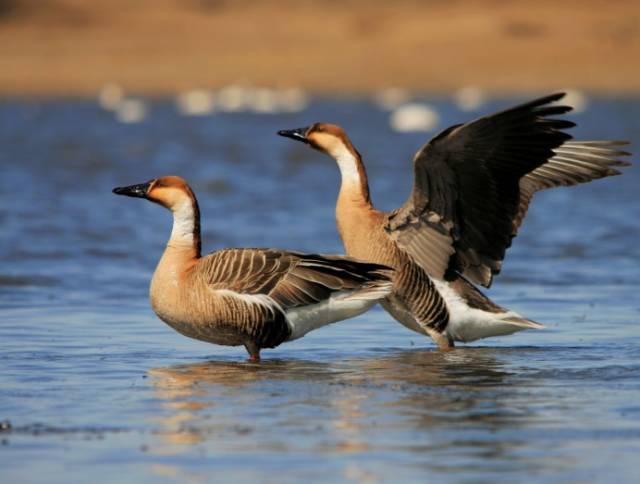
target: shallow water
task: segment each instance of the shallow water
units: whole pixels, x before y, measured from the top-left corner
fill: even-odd
[[[316,332],[300,340],[263,353],[262,363],[247,363],[244,348],[223,348],[183,338],[155,318],[147,302],[148,281],[170,230],[170,215],[152,204],[111,195],[110,188],[175,173],[190,180],[201,204],[205,250],[231,246],[271,246],[321,252],[342,252],[332,219],[339,173],[331,160],[274,134],[277,129],[300,127],[320,119],[344,124],[367,162],[374,202],[387,210],[402,203],[411,185],[410,158],[428,135],[390,133],[386,114],[365,101],[317,100],[303,113],[275,115],[220,114],[201,118],[182,118],[168,101],[153,101],[147,121],[125,126],[90,101],[3,101],[0,105],[0,385],[0,481],[84,482],[205,481],[214,479],[263,481],[338,480],[360,482],[450,480],[474,482],[491,480],[632,481],[640,479],[640,282],[639,166],[626,170],[625,176],[539,194],[490,294],[499,303],[546,324],[548,329],[474,343],[445,354],[434,351],[431,342],[393,322],[381,309]],[[640,100],[595,99],[587,112],[575,116],[577,138],[624,138],[640,146]],[[443,126],[473,117],[436,98]],[[505,101],[483,108],[483,113],[505,105]]]

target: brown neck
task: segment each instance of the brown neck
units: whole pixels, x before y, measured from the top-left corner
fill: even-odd
[[[361,155],[354,148],[355,157],[357,161],[356,164],[358,172],[360,183],[360,190],[362,199],[367,205],[372,205],[371,201],[367,175],[365,167],[362,162]]]

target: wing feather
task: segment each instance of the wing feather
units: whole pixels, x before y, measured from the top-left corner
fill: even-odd
[[[630,166],[629,162],[619,159],[623,157],[631,156],[629,152],[620,149],[617,147],[629,144],[624,141],[573,141],[565,143],[558,148],[554,150],[555,154],[548,162],[528,174],[520,180],[520,197],[518,211],[512,222],[512,234],[514,238],[527,212],[532,197],[537,191],[560,186],[571,186],[601,178],[620,175],[620,171],[613,167],[623,167]]]
[[[392,270],[382,265],[360,262],[345,257],[298,253],[274,249],[224,249],[199,260],[202,268],[199,273],[203,274],[209,287],[214,290],[233,291],[239,294],[254,295],[266,295],[279,304],[281,308],[286,309],[318,303],[329,298],[333,292],[350,291],[367,288],[388,287],[392,276]]]
[[[625,142],[611,141],[571,141],[571,136],[564,131],[575,125],[570,121],[552,117],[567,113],[572,107],[552,103],[561,99],[565,94],[558,93],[461,125],[452,126],[429,141],[414,157],[414,187],[409,199],[401,208],[389,214],[386,228],[391,238],[433,277],[446,279],[460,273],[472,281],[489,287],[494,275],[500,272],[505,254],[524,217],[533,194],[545,188],[573,185],[621,173],[613,167],[626,166],[619,158],[629,154],[617,148]]]

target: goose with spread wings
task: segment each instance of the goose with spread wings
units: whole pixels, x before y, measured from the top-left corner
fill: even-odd
[[[280,135],[303,142],[335,159],[341,172],[341,186],[336,207],[337,227],[348,255],[393,267],[397,272],[393,293],[381,303],[394,318],[412,330],[428,335],[443,349],[452,347],[455,341],[465,342],[487,337],[509,334],[528,328],[542,328],[540,324],[494,303],[476,288],[474,283],[489,288],[495,275],[499,274],[505,254],[525,217],[531,199],[537,191],[554,187],[575,185],[621,173],[618,169],[629,164],[621,159],[629,154],[621,149],[623,141],[574,141],[567,131],[574,123],[560,117],[572,108],[558,103],[565,94],[557,93],[463,124],[452,126],[438,134],[418,151],[413,160],[414,184],[412,192],[403,206],[391,212],[376,210],[371,201],[366,173],[361,157],[341,127],[320,122],[306,128],[279,131]]]

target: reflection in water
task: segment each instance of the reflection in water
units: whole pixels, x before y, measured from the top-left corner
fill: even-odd
[[[500,349],[460,349],[445,353],[434,351],[408,351],[367,358],[331,362],[265,360],[259,363],[215,361],[150,370],[151,381],[164,411],[160,424],[159,440],[152,447],[152,453],[177,454],[189,452],[189,447],[200,445],[215,455],[295,450],[342,455],[376,452],[409,452],[417,458],[418,464],[441,470],[457,463],[433,458],[454,450],[488,458],[509,456],[523,441],[517,434],[518,428],[529,424],[533,417],[529,411],[511,407],[512,397],[523,389],[508,384],[516,381],[517,376],[506,370],[500,359]],[[376,478],[351,462],[341,470],[346,478],[362,474],[363,479]],[[507,427],[512,431],[500,438],[486,437]],[[485,431],[474,434],[474,429]]]
[[[246,387],[266,381],[278,382],[282,385],[296,380],[321,382],[331,378],[333,370],[326,364],[296,360],[290,361],[267,360],[259,363],[214,361],[149,370],[149,374],[157,394],[163,401],[162,407],[170,414],[160,420],[163,430],[161,434],[164,441],[173,444],[195,444],[205,439],[207,433],[212,433],[216,423],[207,422],[215,412],[216,399],[224,399],[226,403],[235,396],[245,401],[252,392]],[[240,434],[249,433],[246,422],[232,421],[219,422]],[[278,393],[271,392],[266,398],[278,397]]]

